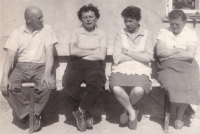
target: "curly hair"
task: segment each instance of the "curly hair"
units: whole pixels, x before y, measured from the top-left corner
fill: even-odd
[[[141,9],[133,5],[131,6],[129,6],[124,9],[121,14],[121,15],[124,19],[125,17],[128,18],[137,19],[135,20],[140,21],[141,17]]]
[[[78,16],[79,20],[82,20],[82,12],[94,11],[92,12],[94,12],[97,19],[99,19],[100,16],[99,11],[97,8],[98,7],[93,6],[93,4],[89,4],[87,5],[86,5],[80,8],[78,12]]]
[[[183,22],[185,22],[187,19],[187,17],[185,13],[181,10],[173,10],[168,14],[169,16],[169,20],[176,19],[180,17],[181,17]]]

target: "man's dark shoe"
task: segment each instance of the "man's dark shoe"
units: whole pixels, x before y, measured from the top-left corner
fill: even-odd
[[[93,118],[89,112],[85,112],[87,113],[85,114],[86,118],[85,123],[86,121],[86,126],[90,128],[93,127]]]
[[[29,115],[26,116],[22,119],[18,121],[21,123],[22,124],[26,124],[27,123],[29,119]]]
[[[34,126],[33,131],[35,132],[40,130],[41,126],[41,120],[40,116],[34,115],[33,122],[33,128]]]
[[[77,110],[78,111],[73,111],[72,113],[76,120],[77,125],[78,129],[82,132],[86,131],[86,124],[85,120],[85,116],[84,113],[83,115],[81,111]]]
[[[193,107],[189,106],[188,107],[185,111],[185,115],[190,118],[193,119],[195,118],[195,111],[191,108]]]

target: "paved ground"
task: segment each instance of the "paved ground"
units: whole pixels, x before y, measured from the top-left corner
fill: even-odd
[[[135,133],[140,134],[160,134],[164,133],[162,127],[162,115],[163,111],[161,107],[156,104],[150,98],[148,101],[148,98],[143,101],[141,112],[143,114],[142,119],[138,124],[137,130],[131,130],[126,126],[119,126],[119,116],[123,110],[122,108],[111,95],[109,98],[111,98],[105,102],[104,98],[107,96],[103,95],[104,97],[100,99],[94,107],[94,111],[95,124],[92,130],[87,130],[86,133],[89,134],[131,134]],[[47,105],[45,109],[45,115],[46,123],[40,131],[34,133],[37,134],[77,134],[82,133],[77,130],[75,124],[74,119],[71,114],[68,108],[67,103],[65,103],[65,97],[61,94],[56,95],[54,94],[50,101]],[[28,134],[28,123],[24,125],[20,124],[16,118],[13,118],[13,113],[6,101],[2,95],[0,95],[0,111],[1,109],[0,118],[0,134]],[[185,118],[185,126],[180,130],[175,130],[173,127],[173,119],[171,119],[170,125],[169,129],[170,133],[177,134],[200,134],[200,107],[196,114],[196,118],[192,120]],[[109,118],[105,120],[105,116],[100,116],[105,113]],[[173,118],[173,107],[171,114]],[[102,111],[103,106],[106,110]],[[154,96],[155,98],[155,94],[151,94]],[[108,106],[107,102],[109,102]],[[144,103],[148,102],[148,104]],[[160,102],[161,104],[164,102]],[[164,96],[159,95],[162,97]]]

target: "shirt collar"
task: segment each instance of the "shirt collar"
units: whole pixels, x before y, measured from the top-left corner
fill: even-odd
[[[25,32],[29,34],[35,35],[35,34],[40,32],[42,30],[35,30],[32,34],[30,31],[27,26],[28,25],[24,25],[23,28],[23,33],[25,33]]]
[[[86,35],[91,32],[86,31],[84,27],[81,27],[80,33],[82,34],[86,34]],[[97,27],[96,26],[93,32],[92,30],[93,35],[99,35],[99,31]]]
[[[169,36],[173,37],[171,38],[176,38],[171,29],[171,27],[168,27],[169,32]],[[186,32],[190,29],[186,26],[185,25],[181,32],[178,36],[182,35],[182,33],[186,31]]]
[[[141,36],[139,35],[144,36],[145,33],[144,32],[145,29],[139,25],[137,32],[135,32],[136,36]],[[127,29],[125,27],[123,31],[125,34],[131,34],[129,33],[128,33]]]

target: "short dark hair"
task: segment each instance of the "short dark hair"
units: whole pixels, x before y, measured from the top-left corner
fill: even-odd
[[[141,9],[133,5],[131,6],[129,6],[124,9],[121,14],[121,15],[124,19],[124,17],[135,19],[138,21],[140,21],[141,17]]]
[[[169,20],[173,19],[177,19],[177,18],[181,17],[183,22],[185,22],[187,19],[187,17],[185,13],[181,10],[173,10],[168,14],[169,16]]]
[[[98,7],[93,6],[93,4],[89,4],[87,5],[86,5],[80,8],[78,12],[78,16],[79,20],[82,20],[82,12],[94,11],[92,12],[94,12],[97,19],[99,19],[100,16],[99,11],[97,8]]]

